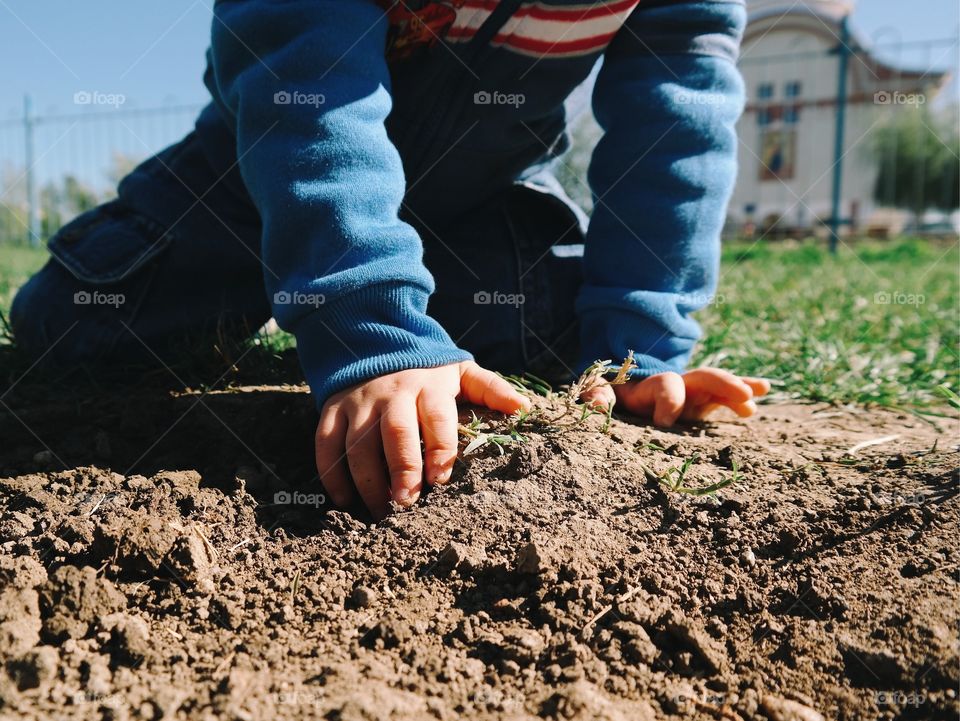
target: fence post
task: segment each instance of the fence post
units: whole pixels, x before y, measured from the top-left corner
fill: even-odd
[[[837,110],[836,115],[831,213],[830,226],[831,233],[829,244],[831,253],[836,253],[837,249],[839,228],[841,221],[842,184],[845,123],[845,115],[847,99],[847,80],[849,56],[851,52],[848,46],[850,39],[849,14],[842,18],[840,30],[840,44],[837,50],[839,56],[838,70]]]
[[[36,247],[40,245],[41,227],[40,211],[36,188],[36,182],[34,168],[34,134],[35,120],[32,110],[32,103],[30,95],[25,95],[23,120],[25,147],[25,176],[28,231],[30,245]]]

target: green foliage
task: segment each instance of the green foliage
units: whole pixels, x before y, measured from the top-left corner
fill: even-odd
[[[43,238],[50,238],[63,225],[71,219],[99,205],[101,200],[97,193],[73,176],[68,175],[59,183],[49,183],[40,190],[41,232]]]
[[[16,290],[35,272],[40,269],[48,257],[47,249],[25,246],[0,244],[0,317],[6,318]]]
[[[898,108],[892,119],[884,125],[877,128],[874,138],[874,151],[879,161],[879,170],[874,189],[874,199],[881,205],[911,210],[918,219],[927,209],[954,210],[960,205],[960,168],[957,160],[960,155],[960,136],[955,119],[933,116],[925,104],[920,106]]]
[[[658,476],[644,466],[644,470],[648,478],[652,475],[657,481],[673,492],[699,497],[715,495],[719,491],[731,485],[741,479],[737,462],[732,462],[732,472],[729,477],[705,486],[691,486],[686,481],[688,471],[700,458],[695,455],[684,460],[680,467],[671,468]]]

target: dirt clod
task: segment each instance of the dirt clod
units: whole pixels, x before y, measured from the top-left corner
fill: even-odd
[[[351,598],[354,604],[359,608],[368,608],[376,603],[378,597],[376,591],[366,586],[359,586],[353,590]]]
[[[52,573],[48,582],[42,586],[39,595],[40,607],[44,617],[43,626],[43,636],[52,642],[61,641],[67,638],[84,638],[89,631],[92,623],[101,616],[114,612],[126,605],[126,598],[109,579],[99,576],[94,568],[87,566],[82,567],[62,566]]]
[[[796,701],[768,695],[763,697],[760,704],[763,710],[771,721],[825,721],[824,716],[815,710]]]
[[[107,647],[111,652],[116,662],[125,665],[134,665],[139,663],[146,657],[152,653],[149,628],[145,620],[137,616],[120,613],[107,616],[100,623],[101,627],[111,635]]]
[[[214,560],[209,552],[198,530],[192,530],[178,536],[170,546],[165,558],[166,566],[176,579],[183,583],[198,587],[201,591],[209,593],[212,589],[212,581],[214,569]]]
[[[8,660],[6,664],[6,670],[19,691],[43,691],[49,686],[57,675],[59,656],[55,648],[48,646],[38,646],[19,657]]]

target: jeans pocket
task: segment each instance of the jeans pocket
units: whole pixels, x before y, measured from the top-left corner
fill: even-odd
[[[83,214],[66,225],[47,244],[52,257],[56,260],[80,282],[92,285],[113,285],[128,279],[166,249],[174,238],[173,233],[147,217],[130,209],[116,201],[112,201]]]
[[[52,259],[19,290],[11,309],[11,322],[18,345],[30,353],[48,357],[50,362],[61,364],[81,363],[112,356],[120,338],[128,333],[150,287],[149,264],[169,248],[173,235],[152,220],[113,201],[83,214],[63,227],[48,243]]]

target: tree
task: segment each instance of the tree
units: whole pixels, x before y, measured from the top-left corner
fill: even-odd
[[[925,105],[899,107],[891,120],[878,129],[873,150],[877,157],[879,168],[874,189],[874,200],[881,205],[906,209],[912,212],[918,228],[925,212],[931,208],[950,213],[960,207],[960,136],[956,122],[956,108],[939,116],[933,115]]]
[[[100,201],[96,192],[72,175],[66,175],[59,183],[51,182],[42,188],[40,194],[41,220],[41,232],[43,238],[49,238],[68,220],[98,205]]]

